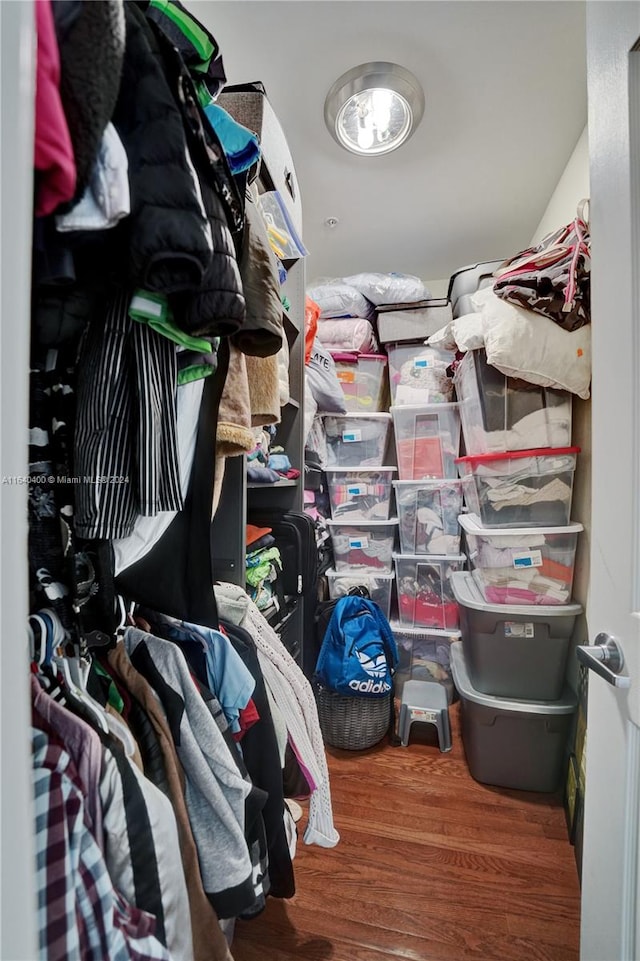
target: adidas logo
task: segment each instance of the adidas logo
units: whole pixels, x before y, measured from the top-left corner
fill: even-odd
[[[358,681],[354,679],[349,682],[350,688],[361,693],[378,694],[383,694],[389,692],[391,689],[391,685],[385,681],[374,682],[373,680],[363,681]]]
[[[360,651],[355,652],[362,668],[368,675],[375,677],[384,677],[387,671],[387,661],[384,653],[379,654],[371,657]]]

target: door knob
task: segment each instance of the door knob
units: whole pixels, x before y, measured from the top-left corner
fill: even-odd
[[[628,688],[631,684],[631,678],[627,675],[620,674],[625,662],[621,646],[613,636],[603,632],[596,635],[595,644],[590,646],[577,646],[576,651],[578,659],[583,665],[592,670],[614,686],[621,688]]]

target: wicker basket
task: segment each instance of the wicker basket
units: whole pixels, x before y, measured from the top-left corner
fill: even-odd
[[[374,698],[342,695],[317,685],[315,691],[321,730],[326,744],[337,748],[349,750],[362,750],[373,746],[383,739],[389,728],[392,694]]]

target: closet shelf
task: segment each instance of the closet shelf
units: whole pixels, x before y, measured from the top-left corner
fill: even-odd
[[[299,479],[291,479],[283,478],[283,479],[274,483],[247,482],[247,489],[259,489],[263,490],[278,489],[288,487],[297,487],[299,484]]]

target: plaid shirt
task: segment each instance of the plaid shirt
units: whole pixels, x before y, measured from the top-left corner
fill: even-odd
[[[167,949],[154,937],[155,919],[127,903],[112,885],[101,850],[86,825],[84,817],[84,798],[75,767],[65,749],[40,730],[32,728],[33,776],[35,803],[39,954],[40,961],[171,961]]]

